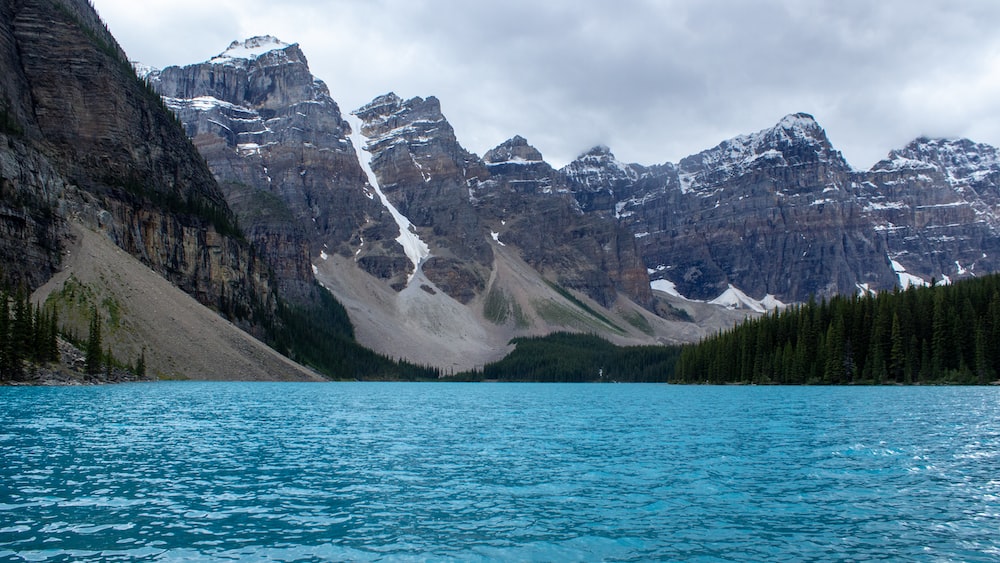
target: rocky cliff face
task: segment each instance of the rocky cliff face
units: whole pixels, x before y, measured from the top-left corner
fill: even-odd
[[[811,116],[793,113],[770,129],[732,139],[679,162],[649,167],[621,163],[604,147],[596,147],[563,169],[581,206],[592,212],[612,212],[634,233],[655,284],[693,299],[710,300],[739,289],[754,300],[777,299],[786,303],[866,289],[889,289],[897,285],[996,270],[993,259],[996,236],[997,153],[994,148],[965,141],[918,140],[863,173],[851,169]]]
[[[864,206],[864,213],[876,232],[884,239],[887,250],[902,284],[961,278],[979,273],[997,272],[1000,267],[1000,152],[994,147],[969,141],[921,138],[891,153],[860,178],[860,193]]]
[[[354,255],[364,240],[368,243],[364,262],[373,274],[391,278],[391,268],[386,269],[377,250],[392,224],[365,185],[366,180],[349,139],[350,129],[324,83],[311,76],[307,59],[297,45],[288,45],[272,37],[256,37],[231,44],[223,53],[204,63],[150,72],[148,79],[175,112],[223,188],[226,200],[236,213],[249,238],[274,269],[286,295],[307,296],[312,283],[311,260],[321,252]],[[373,254],[380,259],[366,259]]]
[[[3,177],[3,252],[10,254],[12,245],[24,244],[21,258],[4,263],[9,276],[36,286],[49,277],[58,265],[67,218],[72,217],[105,231],[118,245],[209,306],[222,309],[237,320],[247,319],[254,308],[265,313],[272,303],[271,283],[264,267],[236,234],[233,216],[211,174],[159,97],[136,77],[124,55],[89,4],[82,0],[38,1],[0,2],[0,65],[3,69],[4,147],[0,148]]]
[[[360,132],[367,142],[360,149],[370,153],[371,168],[384,195],[397,210],[410,221],[423,241],[428,245],[430,254],[421,265],[423,271],[434,284],[460,302],[466,303],[483,289],[493,257],[486,232],[469,198],[469,185],[485,173],[477,157],[460,146],[435,97],[405,100],[391,93],[380,97],[354,112],[360,122]]]
[[[659,277],[673,282],[680,293],[694,299],[713,299],[733,286],[758,299],[771,294],[789,302],[803,300],[812,294],[825,296],[854,291],[856,282],[864,282],[876,287],[890,287],[894,278],[880,240],[869,231],[855,197],[851,170],[810,115],[789,115],[773,128],[725,141],[716,147],[682,160],[677,166],[662,166],[657,175],[635,182],[630,197],[617,201],[616,210],[640,241],[646,264]]]
[[[619,290],[646,308],[653,306],[649,282],[632,235],[606,214],[586,213],[572,195],[567,177],[543,161],[540,152],[520,137],[514,137],[488,152],[483,159],[490,174],[486,180],[477,185],[475,192],[479,206],[490,211],[499,238],[519,248],[525,260],[539,271],[556,279],[561,285],[584,293],[607,308],[615,303]]]
[[[584,214],[570,192],[565,176],[554,170],[526,140],[518,136],[489,151],[482,159],[461,147],[436,98],[402,100],[393,93],[380,97],[354,113],[362,120],[361,131],[368,139],[365,149],[371,153],[371,166],[386,197],[407,217],[430,247],[430,255],[421,266],[427,277],[448,294],[464,304],[483,291],[493,260],[492,244],[511,244],[529,264],[566,287],[580,291],[606,307],[614,303],[620,290],[644,305],[651,303],[648,280],[631,237],[606,218]]]

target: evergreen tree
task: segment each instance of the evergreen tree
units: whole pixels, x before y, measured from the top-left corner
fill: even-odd
[[[59,361],[60,357],[58,345],[58,325],[59,319],[57,310],[53,308],[51,312],[50,319],[49,330],[47,338],[48,360],[52,362]]]
[[[96,309],[92,309],[92,316],[90,324],[88,337],[85,348],[85,369],[86,373],[93,375],[100,372],[102,365],[102,358],[103,354],[101,332],[101,322]]]
[[[14,297],[14,310],[10,320],[8,340],[8,362],[9,378],[21,378],[24,373],[24,361],[31,359],[33,326],[30,302],[26,292],[22,289],[17,292]]]
[[[894,312],[892,316],[890,335],[890,349],[888,371],[889,376],[896,382],[903,382],[907,356],[903,333],[898,313]]]
[[[950,325],[948,321],[945,298],[945,288],[934,288],[934,292],[930,358],[931,364],[931,376],[935,379],[943,377],[946,367],[946,360],[950,355]]]
[[[6,290],[0,291],[0,379],[8,379],[12,376],[10,327],[11,321],[10,317],[9,296]]]
[[[989,342],[987,341],[986,330],[982,323],[976,326],[974,342],[974,373],[979,384],[985,384],[992,379],[993,373],[992,368],[988,359]]]
[[[146,373],[146,369],[145,348],[143,348],[139,357],[136,362],[135,369],[135,375],[141,378],[145,377]]]

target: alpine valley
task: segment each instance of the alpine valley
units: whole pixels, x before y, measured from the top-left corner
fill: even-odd
[[[86,0],[3,0],[0,4],[0,126],[0,250],[4,282],[34,289],[36,300],[72,301],[68,286],[122,326],[108,341],[116,356],[128,358],[145,349],[152,374],[177,377],[316,378],[316,374],[261,346],[256,337],[291,358],[316,368],[316,352],[287,334],[302,323],[316,328],[345,311],[351,322],[335,338],[360,344],[388,363],[400,359],[445,375],[496,361],[512,350],[511,338],[563,331],[596,333],[617,344],[690,343],[783,304],[964,278],[1000,271],[1000,154],[996,148],[964,140],[918,138],[865,171],[853,170],[810,114],[790,114],[768,129],[730,139],[677,163],[645,165],[619,162],[608,147],[595,146],[561,169],[554,169],[526,139],[516,135],[479,157],[462,147],[438,99],[383,94],[358,109],[342,110],[323,81],[312,75],[302,49],[269,36],[237,41],[205,63],[159,69],[131,65]],[[191,353],[191,343],[223,332],[219,353]],[[328,377],[358,377],[357,371],[325,369]]]

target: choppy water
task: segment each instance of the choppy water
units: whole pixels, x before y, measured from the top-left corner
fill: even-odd
[[[1000,559],[1000,388],[776,388],[631,385],[162,383],[86,388],[0,388],[0,560],[54,561],[327,560],[506,560],[867,561],[872,560],[983,561]]]

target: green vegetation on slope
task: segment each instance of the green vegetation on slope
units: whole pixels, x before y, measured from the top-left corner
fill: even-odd
[[[626,331],[619,327],[606,317],[595,310],[580,300],[566,289],[559,285],[543,278],[547,285],[568,301],[586,313],[621,335]],[[558,319],[558,314],[553,317]],[[558,320],[555,322],[564,322]],[[545,315],[540,311],[541,314]]]
[[[309,308],[298,307],[279,301],[277,312],[278,325],[269,325],[265,327],[267,334],[265,341],[282,354],[299,363],[310,367],[332,379],[371,379],[405,380],[436,379],[440,374],[438,369],[415,365],[407,362],[394,360],[363,347],[354,340],[353,328],[345,309],[327,290],[316,284],[314,290],[316,306]]]
[[[19,290],[12,295],[6,288],[0,291],[0,381],[20,380],[25,374],[26,364],[41,364],[58,360],[57,339],[57,316],[51,309],[32,306],[27,291]]]

